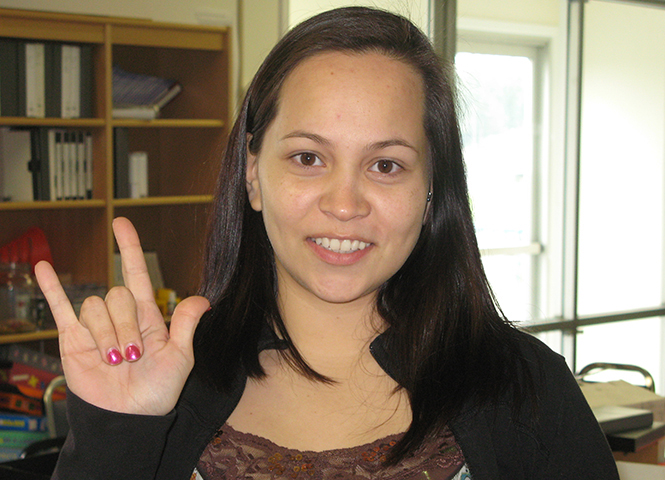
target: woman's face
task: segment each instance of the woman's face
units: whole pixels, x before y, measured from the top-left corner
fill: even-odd
[[[402,266],[417,242],[425,215],[429,183],[428,148],[423,122],[424,94],[421,77],[407,64],[378,53],[351,54],[331,52],[320,54],[304,61],[286,78],[280,93],[277,115],[266,131],[260,152],[255,156],[248,154],[248,193],[252,207],[262,213],[267,233],[274,250],[278,279],[278,289],[335,303],[373,300],[376,290]]]

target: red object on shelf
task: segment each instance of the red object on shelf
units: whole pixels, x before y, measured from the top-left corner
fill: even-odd
[[[30,227],[24,234],[1,247],[0,248],[0,262],[5,263],[15,262],[18,263],[29,263],[33,268],[40,260],[45,260],[51,263],[53,262],[48,242],[44,233],[39,227]]]

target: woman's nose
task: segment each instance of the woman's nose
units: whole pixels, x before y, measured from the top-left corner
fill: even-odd
[[[333,175],[328,178],[328,182],[321,195],[319,205],[321,210],[325,213],[332,216],[341,221],[348,221],[366,216],[370,213],[371,207],[363,187],[361,179],[350,175]]]

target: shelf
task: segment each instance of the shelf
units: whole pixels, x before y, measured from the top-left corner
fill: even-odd
[[[6,37],[23,38],[69,42],[103,43],[105,39],[105,28],[103,17],[87,16],[76,16],[64,14],[39,12],[27,10],[2,9],[3,20],[0,24],[0,36]]]
[[[221,153],[225,147],[233,108],[230,28],[164,23],[140,19],[80,15],[0,8],[0,37],[39,42],[71,42],[91,45],[93,83],[91,103],[93,118],[36,118],[0,116],[0,127],[14,127],[83,130],[91,133],[93,143],[92,200],[0,202],[0,246],[13,241],[33,226],[41,228],[47,237],[55,269],[75,284],[95,284],[113,287],[115,280],[115,244],[112,227],[113,218],[124,215],[133,222],[145,248],[158,254],[164,281],[182,297],[197,291],[203,267],[203,253]],[[159,118],[152,120],[114,119],[112,103],[112,68],[115,64],[133,73],[172,79],[183,85],[182,92],[161,110]],[[128,152],[146,152],[148,156],[148,190],[153,196],[137,199],[113,198],[119,184],[126,180],[127,172],[116,164],[116,147]],[[57,332],[52,330],[17,334],[0,335],[0,344],[48,340],[45,345],[57,347]],[[120,126],[126,135],[126,145],[116,143],[118,130]]]
[[[120,45],[126,45],[167,48],[174,48],[198,50],[222,50],[227,48],[218,28],[199,25],[175,25],[164,23],[148,21],[129,24],[125,22],[113,22],[112,33],[112,43]]]
[[[5,344],[29,342],[35,341],[55,339],[58,337],[58,332],[55,328],[51,330],[43,330],[31,332],[10,334],[4,334],[0,335],[0,344]]]
[[[123,119],[114,119],[111,124],[115,127],[142,128],[220,128],[224,127],[224,123],[222,120],[210,119],[165,119],[145,120]]]
[[[99,128],[104,126],[106,122],[102,119],[96,118],[85,118],[65,119],[52,117],[44,118],[12,117],[0,117],[0,126],[44,127],[75,128]]]
[[[213,198],[212,195],[194,195],[190,196],[179,196],[157,197],[151,197],[135,199],[116,199],[112,202],[115,207],[139,207],[160,206],[177,205],[200,204],[206,204],[211,203]]]
[[[51,201],[14,202],[0,202],[0,211],[25,210],[48,210],[71,209],[89,209],[102,208],[106,206],[106,202],[103,200],[93,200],[73,200]]]

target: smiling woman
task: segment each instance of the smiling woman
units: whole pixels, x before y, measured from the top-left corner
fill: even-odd
[[[375,302],[377,289],[404,264],[420,235],[429,185],[427,146],[423,123],[423,90],[421,77],[404,63],[381,54],[353,54],[333,52],[318,55],[303,62],[286,79],[280,93],[280,107],[264,138],[260,152],[249,154],[247,179],[250,202],[254,210],[262,212],[264,224],[274,252],[279,292],[291,291],[290,299],[298,305],[304,300],[299,297],[312,295],[325,302],[354,304],[362,317]],[[323,329],[330,320],[320,313],[318,320]],[[311,305],[325,313],[330,307]],[[368,325],[367,339],[375,329]],[[361,242],[367,247],[350,249]],[[304,322],[313,321],[305,315]],[[282,308],[291,309],[282,302]]]
[[[460,480],[581,478],[611,480],[618,476],[604,437],[565,363],[538,341],[519,332],[497,311],[482,268],[470,211],[452,88],[426,37],[408,19],[368,8],[344,8],[320,14],[295,28],[281,40],[262,65],[248,91],[221,163],[200,297],[187,298],[175,310],[168,333],[159,317],[136,232],[125,218],[113,224],[123,260],[126,288],[113,290],[105,300],[90,300],[80,320],[75,318],[52,269],[41,263],[37,273],[58,323],[65,370],[71,390],[69,400],[71,431],[54,478],[263,479],[303,475],[321,479],[343,478]],[[132,345],[132,351],[121,357],[118,345]]]

